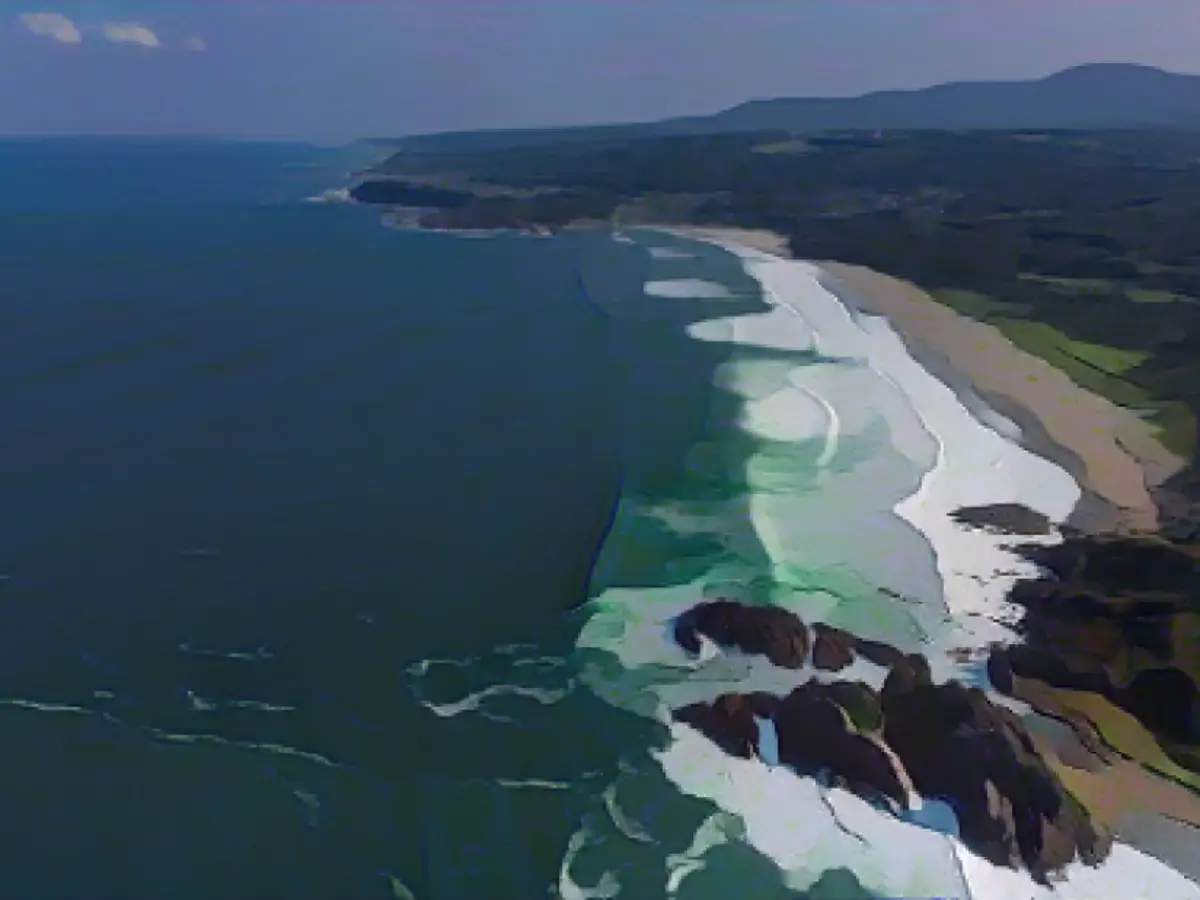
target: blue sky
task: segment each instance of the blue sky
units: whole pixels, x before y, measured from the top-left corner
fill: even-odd
[[[714,111],[749,99],[793,95],[844,95],[891,87],[918,87],[947,80],[1036,77],[1084,61],[1137,61],[1179,71],[1200,71],[1200,0],[186,0],[0,0],[0,134],[209,134],[338,140],[449,129],[639,120]]]

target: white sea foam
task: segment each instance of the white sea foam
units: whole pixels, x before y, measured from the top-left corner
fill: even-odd
[[[729,841],[731,831],[741,836],[740,823],[727,813],[719,811],[706,818],[697,829],[689,846],[681,853],[668,856],[666,862],[667,875],[665,892],[668,898],[675,898],[681,884],[690,875],[705,868],[706,864],[704,857],[711,850]]]
[[[590,828],[586,824],[572,835],[560,866],[557,888],[557,896],[563,900],[611,900],[620,894],[620,881],[614,873],[605,871],[597,882],[590,887],[579,885],[572,876],[572,866],[581,851],[596,839]]]
[[[697,279],[671,279],[669,280],[653,280],[646,283],[644,287],[645,293],[651,296],[676,299],[681,298],[711,298],[715,299],[732,297],[731,293],[725,286],[718,283]]]
[[[513,696],[522,697],[544,705],[551,705],[560,701],[570,692],[570,687],[558,690],[526,687],[515,685],[497,684],[469,694],[457,701],[446,703],[437,703],[422,699],[420,703],[440,717],[446,718],[477,710],[489,699],[500,696]]]
[[[961,642],[975,645],[1009,635],[991,619],[1006,615],[1005,597],[1016,577],[1033,574],[1033,567],[1007,550],[1013,539],[960,527],[948,515],[959,507],[1004,502],[1022,503],[1060,524],[1067,519],[1081,495],[1078,486],[1066,471],[1024,449],[971,414],[948,387],[928,373],[910,355],[887,321],[878,317],[855,317],[819,283],[820,269],[808,263],[783,260],[750,250],[728,247],[743,259],[748,272],[760,282],[773,311],[762,318],[775,317],[774,311],[802,320],[804,334],[814,333],[818,350],[825,355],[860,360],[871,372],[897,388],[907,406],[936,445],[934,463],[921,480],[918,490],[894,506],[895,512],[924,534],[935,552],[946,605],[962,629]],[[822,384],[811,384],[810,366],[797,368],[792,381],[811,395],[822,396]],[[780,530],[776,509],[765,510],[765,532],[772,536]],[[921,465],[923,455],[900,443],[895,447]],[[776,550],[786,555],[796,551],[803,560],[804,550],[777,543]],[[827,398],[838,410],[849,406]],[[777,334],[789,330],[779,320]]]
[[[651,247],[648,251],[650,256],[655,259],[664,260],[676,260],[693,259],[696,255],[665,247]]]
[[[1004,599],[1013,580],[1034,570],[1008,550],[1011,539],[959,527],[948,514],[962,506],[1015,501],[1063,523],[1081,494],[1068,473],[1013,443],[1018,430],[1003,417],[963,406],[953,392],[918,365],[883,318],[855,317],[819,283],[817,267],[728,246],[760,284],[770,308],[760,314],[712,319],[688,326],[691,338],[728,345],[732,356],[715,374],[716,385],[743,399],[740,418],[727,426],[715,422],[694,463],[721,457],[725,426],[764,442],[729,478],[744,481],[744,490],[727,500],[664,502],[654,506],[623,499],[596,571],[644,565],[648,521],[679,535],[705,536],[725,549],[708,570],[679,584],[613,587],[594,598],[578,643],[615,657],[617,668],[588,666],[580,677],[608,702],[667,723],[673,740],[656,757],[668,778],[683,792],[710,800],[745,824],[742,839],[776,862],[789,886],[803,891],[830,868],[845,867],[869,890],[882,896],[1028,900],[1126,898],[1200,899],[1200,888],[1162,863],[1120,844],[1098,869],[1074,863],[1054,889],[1038,886],[1024,873],[995,867],[962,847],[953,811],[942,802],[917,797],[896,817],[848,793],[779,767],[775,731],[760,722],[760,760],[733,759],[688,727],[672,722],[668,710],[730,691],[764,690],[781,695],[806,679],[858,679],[879,688],[884,670],[862,660],[834,676],[810,670],[784,671],[756,658],[706,645],[699,661],[688,658],[670,637],[672,619],[706,596],[730,595],[764,574],[761,553],[766,550],[771,602],[793,609],[808,621],[826,620],[928,655],[936,678],[957,677],[989,687],[980,666],[955,663],[943,650],[1009,637]],[[647,284],[647,295],[713,297],[705,282],[680,279]],[[670,870],[670,889],[704,863],[693,855]],[[1029,536],[1021,541],[1050,543],[1061,538]],[[885,440],[887,452],[863,450]]]
[[[881,813],[859,798],[842,790],[822,788],[813,778],[799,778],[787,768],[769,766],[760,761],[733,759],[688,726],[671,725],[672,743],[656,756],[670,779],[686,793],[710,800],[743,820],[747,842],[776,862],[785,873],[790,887],[800,891],[810,888],[828,868],[848,867],[868,890],[884,896],[963,898],[969,895],[948,837]]]
[[[317,195],[305,198],[304,202],[311,203],[352,203],[353,199],[348,188],[338,188],[336,189],[328,189]]]

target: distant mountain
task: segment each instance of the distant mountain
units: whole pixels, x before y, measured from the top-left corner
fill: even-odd
[[[712,115],[675,118],[651,123],[555,128],[454,132],[406,137],[392,142],[396,148],[418,152],[478,152],[546,143],[745,131],[787,131],[800,134],[839,129],[1060,129],[1162,127],[1200,128],[1200,76],[1171,73],[1139,64],[1101,63],[1075,67],[1038,80],[1003,82],[955,82],[918,90],[876,92],[853,98],[787,98],[749,102]]]

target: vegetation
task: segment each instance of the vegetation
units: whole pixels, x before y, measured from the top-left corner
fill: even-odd
[[[1200,133],[1177,130],[1028,131],[968,131],[835,132],[798,137],[782,131],[629,139],[616,137],[478,153],[397,153],[380,168],[397,184],[456,189],[466,201],[442,204],[428,221],[446,227],[562,226],[574,221],[619,217],[622,224],[683,222],[771,229],[787,235],[797,256],[866,265],[912,281],[965,314],[995,323],[1017,344],[1065,370],[1074,379],[1120,403],[1150,410],[1168,446],[1192,457],[1196,452],[1196,414],[1200,409],[1200,301],[1200,217]],[[1200,488],[1194,467],[1178,486]],[[387,191],[371,186],[372,199],[387,201]]]

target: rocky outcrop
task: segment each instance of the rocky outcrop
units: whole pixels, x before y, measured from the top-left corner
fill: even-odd
[[[793,613],[778,607],[746,604],[725,598],[698,603],[676,619],[673,630],[676,642],[690,654],[700,654],[702,638],[707,638],[721,647],[738,649],[745,653],[764,656],[775,665],[792,669],[802,668],[807,660],[810,642],[809,631],[804,622]],[[844,630],[818,623],[813,626],[812,662],[815,667],[827,671],[839,671],[849,666],[858,656],[887,669],[903,658],[903,652],[885,643],[862,638]]]
[[[829,685],[808,681],[783,698],[759,694],[724,694],[711,703],[692,704],[675,711],[674,718],[692,726],[730,754],[744,759],[760,755],[758,718],[771,721],[775,729],[779,762],[806,774],[827,769],[862,796],[887,797],[900,806],[908,806],[911,784],[901,765],[877,737],[882,718],[878,697],[865,683],[839,682]]]
[[[951,518],[961,524],[995,533],[1029,536],[1051,534],[1052,524],[1048,517],[1024,505],[1013,503],[998,503],[983,506],[969,507],[962,507],[951,513]]]
[[[722,600],[698,605],[676,622],[676,640],[698,653],[702,637],[764,656],[794,671],[807,661],[820,672],[843,672],[861,657],[887,668],[880,691],[858,682],[803,683],[783,697],[732,694],[675,713],[732,753],[747,759],[759,754],[765,719],[773,725],[779,762],[803,774],[830,773],[834,782],[896,810],[915,792],[945,802],[955,813],[961,839],[978,854],[996,864],[1023,869],[1042,882],[1075,859],[1093,865],[1107,857],[1124,808],[1142,809],[1200,824],[1200,700],[1200,550],[1142,536],[1090,536],[1068,531],[1062,544],[1015,548],[1043,572],[1014,586],[1008,598],[1021,609],[1020,644],[992,647],[986,658],[987,676],[995,690],[1025,701],[1034,710],[1024,720],[979,689],[956,682],[934,683],[928,659],[818,622],[808,628],[794,614]],[[959,520],[973,527],[1030,532],[1037,522],[1020,509],[960,510]],[[960,663],[972,664],[975,652],[963,650]]]
[[[1200,561],[1192,550],[1152,537],[1073,535],[1055,546],[1027,545],[1018,548],[1022,555],[1043,567],[1060,583],[1091,586],[1106,597],[1161,595],[1179,596],[1200,589]]]
[[[1114,696],[1115,690],[1107,674],[1101,669],[1074,669],[1062,657],[1048,650],[1028,645],[1012,645],[994,648],[988,657],[987,670],[994,687],[1003,693],[1012,694],[1012,676],[1029,679],[1036,679],[1051,685],[1068,689],[1094,692],[1107,698]]]
[[[697,604],[677,619],[674,626],[674,635],[678,644],[690,653],[699,654],[702,636],[725,648],[736,648],[748,654],[765,656],[772,664],[795,670],[804,666],[809,648],[809,633],[802,620],[794,614],[779,607],[748,605],[725,599],[718,599]]]
[[[759,752],[759,728],[756,718],[773,719],[781,704],[781,699],[771,694],[755,693],[751,694],[724,694],[711,703],[695,703],[675,711],[674,718],[695,728],[732,756],[747,759],[757,756]]]
[[[883,795],[904,808],[909,804],[909,778],[869,729],[860,729],[844,703],[853,708],[877,704],[872,692],[864,685],[855,686],[844,682],[835,687],[809,681],[792,691],[783,701],[774,718],[778,742],[780,762],[800,771],[829,770],[844,779],[849,788],[864,796]],[[865,690],[870,697],[865,703],[853,695],[857,689]]]
[[[907,806],[914,791],[947,802],[957,814],[961,839],[978,854],[999,865],[1024,868],[1039,880],[1076,859],[1095,865],[1107,855],[1111,842],[1108,831],[1096,824],[1039,756],[1029,734],[1016,715],[989,702],[983,691],[956,683],[933,684],[928,661],[919,654],[903,656],[890,670],[879,693],[860,682],[805,682],[782,698],[759,694],[727,694],[708,704],[695,704],[676,711],[675,718],[696,728],[731,754],[747,759],[759,755],[760,720],[770,719],[775,729],[779,762],[807,775],[822,769],[853,791],[896,808]],[[832,647],[847,646],[835,629],[820,629],[840,641]]]
[[[904,656],[903,652],[886,643],[854,636],[854,649],[856,654],[881,667],[889,669],[896,665]]]
[[[849,632],[818,623],[814,625],[815,640],[814,638],[812,661],[815,668],[827,671],[839,671],[851,665],[855,659],[854,647],[855,639]]]
[[[1015,714],[990,702],[982,690],[953,682],[932,684],[928,664],[922,657],[908,657],[890,672],[882,690],[884,738],[904,764],[921,794],[944,799],[955,809],[963,841],[977,853],[996,864],[1026,867],[1034,877],[1044,881],[1049,873],[1076,859],[1095,865],[1107,855],[1112,838],[1092,821],[1085,809],[1076,802],[1038,754],[1027,731]]]

